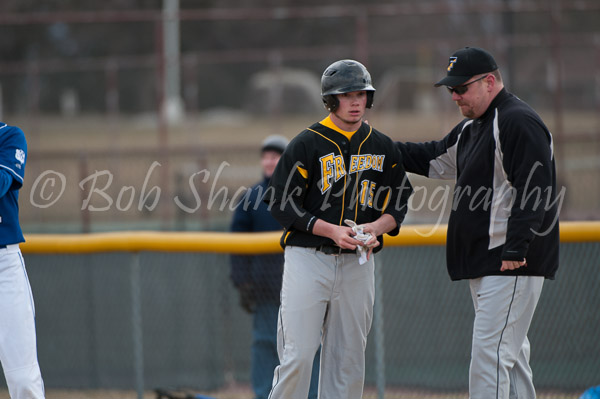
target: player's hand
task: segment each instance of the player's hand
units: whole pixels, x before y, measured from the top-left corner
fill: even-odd
[[[374,248],[380,245],[380,243],[377,238],[378,236],[384,234],[377,231],[376,226],[372,223],[367,223],[363,225],[363,233],[371,233],[372,238],[363,245],[369,249],[367,256],[368,260],[372,254]]]
[[[319,218],[315,223],[313,230],[313,234],[329,238],[335,242],[335,244],[341,248],[354,250],[362,243],[354,238],[353,237],[355,234],[351,227],[336,225],[325,221]]]
[[[523,259],[523,261],[515,261],[503,260],[502,263],[500,271],[512,270],[515,270],[521,267],[526,266],[527,266],[526,259]]]
[[[372,235],[372,237],[365,245],[369,250],[367,254],[367,260],[369,259],[373,252],[374,248],[380,245],[380,243],[377,238],[377,235],[374,233],[369,231]]]
[[[378,246],[380,245],[380,243],[377,239],[377,237],[374,237],[366,244],[369,249],[368,253],[367,254],[367,260],[369,259],[373,252],[373,249]]]
[[[374,239],[377,242],[376,237],[381,235],[384,233],[379,231],[378,232],[377,225],[374,223],[366,223],[362,225],[363,227],[363,232],[365,233],[369,233],[373,236],[372,238],[367,244],[371,243]]]
[[[334,233],[330,238],[341,248],[355,250],[357,246],[363,244],[354,238],[355,234],[351,227],[341,226],[335,226]]]

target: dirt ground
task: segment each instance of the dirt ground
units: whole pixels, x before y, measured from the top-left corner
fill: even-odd
[[[46,399],[138,399],[137,392],[130,390],[72,390],[46,389]],[[465,399],[469,396],[465,393],[441,393],[417,391],[404,389],[388,389],[385,393],[385,399]],[[237,385],[215,392],[203,392],[181,391],[181,398],[185,398],[186,393],[197,394],[199,399],[253,399],[251,387],[243,385]],[[579,399],[580,393],[538,392],[538,399]],[[379,399],[375,388],[365,388],[364,399]],[[157,399],[158,395],[152,390],[144,392],[143,399]],[[4,389],[0,391],[0,399],[9,399],[8,392]]]

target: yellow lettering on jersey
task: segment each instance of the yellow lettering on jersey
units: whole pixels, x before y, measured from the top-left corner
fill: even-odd
[[[372,166],[373,155],[367,155],[365,158],[365,169],[369,170]]]
[[[358,165],[358,169],[359,171],[367,169],[365,167],[365,159],[366,155],[361,155],[359,156]]]
[[[377,170],[382,171],[383,171],[384,161],[384,157],[386,156],[380,155],[382,156],[378,156],[377,165]]]
[[[337,155],[337,156],[332,153],[319,158],[321,165],[322,186],[321,189],[321,193],[325,193],[327,191],[331,188],[333,182],[338,180],[346,175],[345,167],[343,158],[341,155]]]
[[[346,173],[345,168],[344,161],[342,156],[337,156],[335,157],[336,175],[336,181],[340,178],[344,176]]]
[[[334,171],[334,157],[333,153],[327,155],[320,158],[321,168],[322,183],[321,192],[324,193],[331,188],[331,181]]]
[[[367,180],[363,180],[361,183],[361,188],[360,201],[359,201],[361,205],[364,205],[366,201],[366,197],[367,189],[369,181]]]
[[[356,173],[365,170],[370,170],[370,169],[378,171],[383,172],[383,168],[385,155],[380,155],[364,154],[362,155],[352,155],[350,163],[350,173]]]
[[[356,172],[358,168],[358,156],[353,155],[351,158],[350,165],[350,169],[349,174],[356,173]]]
[[[359,199],[360,205],[364,207],[365,205],[371,208],[373,207],[373,202],[375,191],[377,186],[376,182],[371,181],[367,180],[364,180],[360,182],[361,188]]]
[[[371,209],[373,206],[373,201],[376,184],[375,182],[371,182],[370,185],[369,194],[368,205]]]

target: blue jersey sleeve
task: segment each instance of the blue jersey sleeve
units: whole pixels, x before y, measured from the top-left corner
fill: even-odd
[[[7,171],[1,168],[0,169],[0,197],[3,197],[7,193],[11,186],[14,180],[11,174]]]
[[[20,189],[23,183],[27,153],[27,145],[23,131],[19,128],[14,126],[9,126],[1,122],[0,127],[0,167],[11,174],[13,178],[11,189]]]

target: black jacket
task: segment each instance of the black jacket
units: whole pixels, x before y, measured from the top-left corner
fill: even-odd
[[[261,303],[279,303],[279,297],[282,281],[283,265],[284,261],[283,254],[267,254],[263,255],[231,255],[231,279],[237,288],[249,287],[252,291],[254,300]],[[230,228],[232,232],[253,232],[280,231],[283,227],[270,215],[267,205],[263,200],[268,184],[268,178],[251,187],[236,207]]]
[[[477,278],[488,275],[529,275],[553,278],[558,268],[559,248],[559,203],[565,192],[557,193],[552,136],[540,118],[532,108],[515,96],[503,89],[492,102],[486,112],[478,119],[463,119],[443,140],[424,143],[397,143],[402,153],[406,171],[433,178],[452,179],[456,182],[447,238],[447,267],[452,280]],[[527,259],[527,266],[513,271],[500,272],[501,260],[522,260]]]

